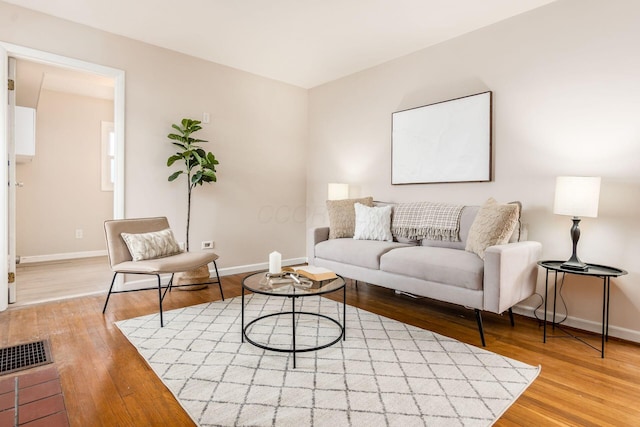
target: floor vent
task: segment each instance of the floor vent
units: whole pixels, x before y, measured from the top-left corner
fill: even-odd
[[[3,375],[22,370],[50,363],[53,361],[51,355],[49,340],[40,341],[13,346],[12,347],[0,348],[0,375]]]

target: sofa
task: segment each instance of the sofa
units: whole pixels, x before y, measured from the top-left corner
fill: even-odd
[[[483,206],[458,206],[456,230],[443,238],[429,229],[409,227],[409,232],[396,233],[403,228],[394,227],[395,218],[403,204],[393,204],[373,203],[373,198],[327,201],[330,225],[309,230],[307,251],[309,264],[327,268],[344,277],[392,289],[404,293],[460,305],[474,310],[482,344],[486,346],[481,313],[487,311],[500,314],[508,312],[513,326],[513,306],[534,294],[537,280],[537,261],[541,258],[542,248],[541,243],[522,239],[519,203],[501,204],[490,198]],[[358,215],[357,211],[375,212],[373,222],[366,227],[378,229],[372,233],[358,233],[358,226],[365,214]],[[423,208],[421,204],[404,204],[415,210]],[[510,210],[506,216],[500,209]]]

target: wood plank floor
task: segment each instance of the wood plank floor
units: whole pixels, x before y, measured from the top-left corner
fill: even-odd
[[[106,315],[101,314],[104,296],[91,296],[26,307],[13,308],[0,314],[0,346],[13,345],[49,337],[54,359],[59,372],[71,426],[140,426],[157,425],[192,426],[192,421],[131,345],[114,325],[114,321],[157,312],[157,292],[143,291],[112,296]],[[603,426],[640,425],[640,345],[612,339],[607,344],[605,360],[598,352],[573,339],[551,338],[543,345],[541,328],[537,321],[516,315],[516,327],[512,328],[507,317],[486,313],[484,317],[488,350],[534,365],[542,365],[542,373],[495,425],[502,426],[537,426],[546,425]],[[479,339],[473,312],[457,306],[396,295],[390,290],[361,283],[357,288],[351,282],[347,292],[347,303],[375,313],[436,332],[478,346]],[[166,310],[220,299],[217,285],[201,291],[172,291],[165,299]],[[239,296],[242,275],[223,277],[225,297]],[[598,345],[598,336],[593,336],[593,343]]]
[[[109,267],[107,256],[21,264],[16,265],[16,303],[11,306],[20,306],[34,304],[73,297],[102,293],[107,291],[113,274]]]

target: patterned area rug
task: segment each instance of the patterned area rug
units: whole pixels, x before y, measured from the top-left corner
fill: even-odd
[[[157,314],[117,322],[118,326],[175,396],[196,423],[202,426],[250,425],[255,426],[412,426],[416,425],[443,426],[487,426],[495,422],[539,374],[540,369],[440,335],[349,306],[346,315],[346,339],[326,349],[297,354],[297,369],[292,368],[292,354],[264,350],[241,340],[241,298],[236,298],[165,312],[165,328],[160,328]],[[330,321],[309,315],[299,317],[296,323],[297,349],[333,341],[340,333],[339,328]],[[288,348],[291,340],[291,316],[274,316],[253,325],[247,333],[255,342]],[[291,310],[291,299],[248,294],[245,301],[245,320],[249,321],[263,314]],[[298,298],[296,309],[322,313],[337,319],[342,313],[341,304],[321,297]]]

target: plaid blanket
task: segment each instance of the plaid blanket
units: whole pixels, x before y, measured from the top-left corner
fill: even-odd
[[[412,239],[419,239],[426,238],[431,240],[454,241],[460,241],[459,234],[461,213],[464,205],[453,205],[441,203],[421,202],[415,203],[399,204],[394,207],[391,230],[394,236]]]

